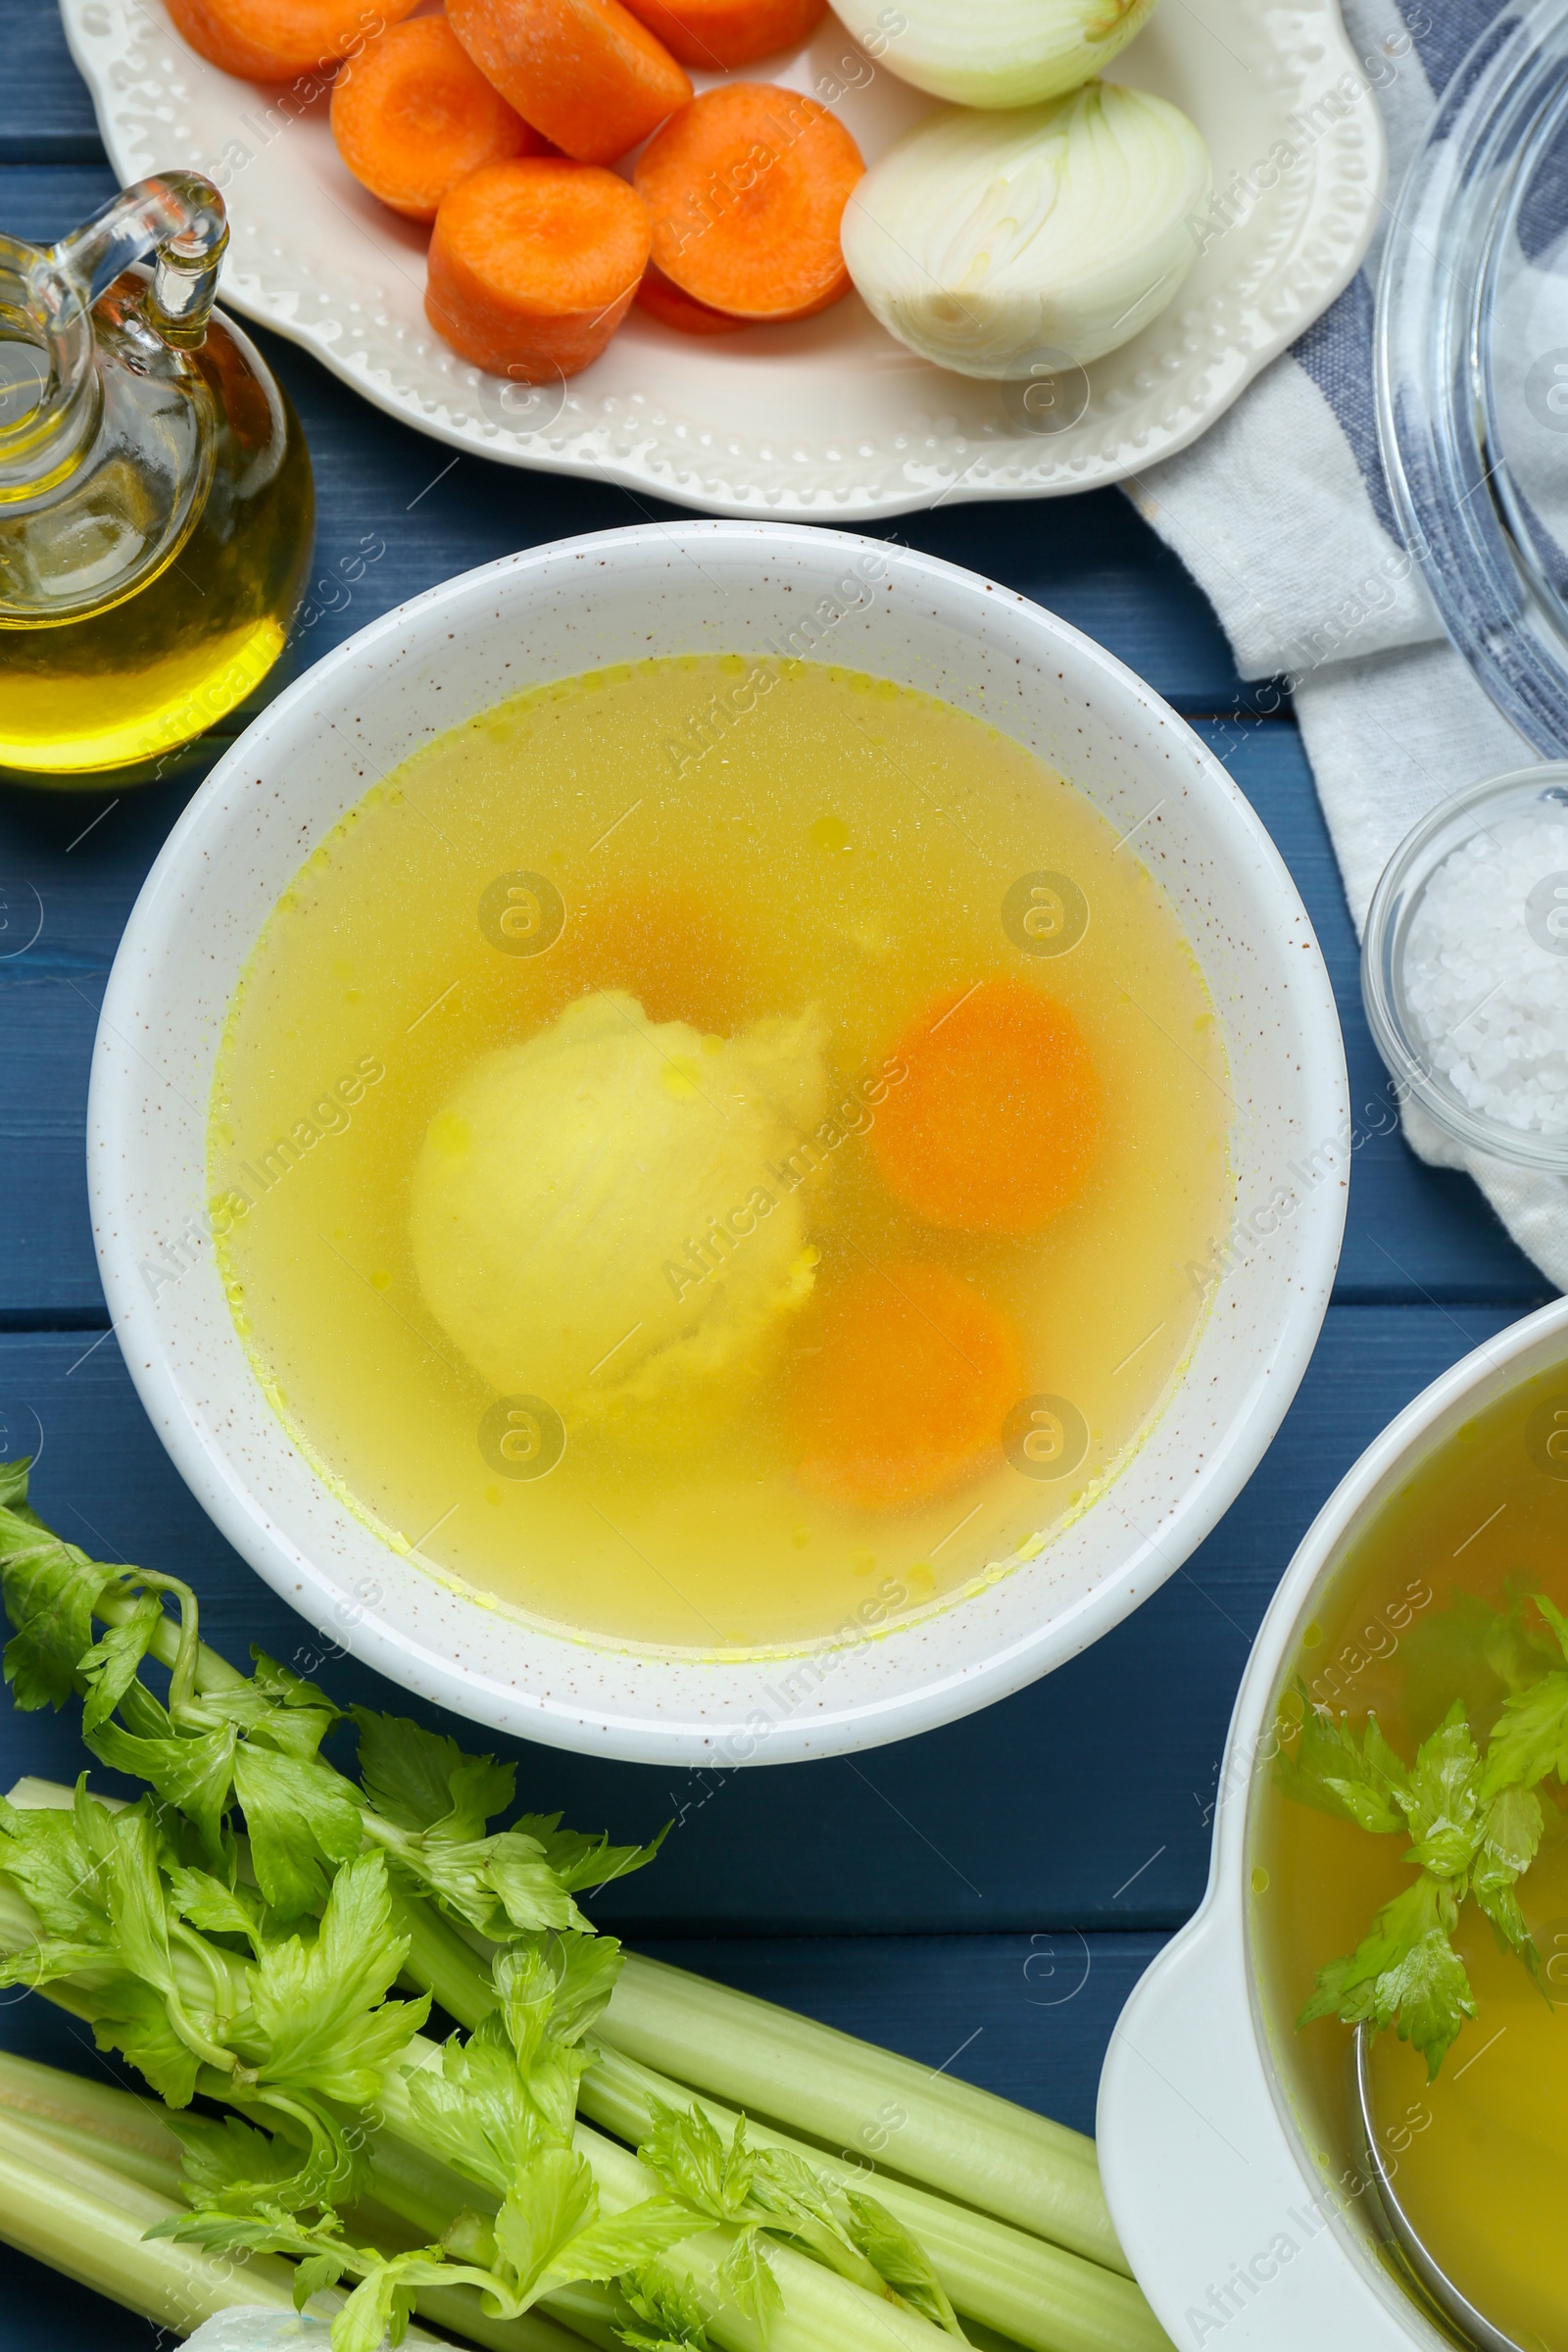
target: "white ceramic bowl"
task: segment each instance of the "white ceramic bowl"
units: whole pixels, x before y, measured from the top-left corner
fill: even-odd
[[[1329,982],[1304,910],[1269,838],[1221,766],[1170,709],[1103,651],[1023,598],[921,554],[802,525],[694,522],[582,537],[503,560],[439,587],[366,628],[280,696],[221,760],[174,828],[137,903],[115,964],[98,1033],[89,1108],[89,1169],[96,1248],[122,1352],[154,1423],[188,1484],[233,1544],[290,1603],[394,1680],[475,1720],[547,1742],[663,1763],[780,1761],[856,1749],[933,1727],[1012,1691],[1097,1640],[1170,1574],[1215,1523],[1256,1465],[1296,1391],[1325,1311],[1343,1225],[1348,1109],[1343,1051]],[[551,1635],[445,1588],[348,1513],[309,1469],[267,1405],[232,1327],[204,1234],[204,1130],[216,1050],[231,992],[266,917],[315,839],[420,743],[531,682],[652,654],[764,651],[780,642],[928,690],[1002,726],[1082,786],[1164,887],[1200,960],[1224,1029],[1233,1082],[1234,1227],[1215,1241],[1211,1307],[1187,1372],[1152,1433],[1096,1504],[1030,1563],[977,1596],[927,1611],[873,1639],[757,1660],[653,1656]]]
[[[1325,2179],[1274,2061],[1250,1954],[1247,1916],[1254,1791],[1271,1767],[1282,1678],[1348,1544],[1427,1452],[1501,1394],[1568,1356],[1568,1299],[1558,1299],[1470,1353],[1418,1396],[1372,1445],[1338,1487],[1305,1536],[1259,1631],[1235,1709],[1220,1779],[1209,1884],[1200,1909],[1144,1976],[1119,2018],[1102,2079],[1097,2128],[1102,2170],[1118,2236],[1156,2314],[1178,2347],[1224,2345],[1224,2352],[1451,2352],[1451,2339],[1430,2323],[1392,2278],[1357,2181]]]

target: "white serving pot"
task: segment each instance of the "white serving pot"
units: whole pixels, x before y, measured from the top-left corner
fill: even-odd
[[[667,1764],[773,1762],[857,1749],[931,1728],[1013,1691],[1093,1642],[1169,1576],[1219,1518],[1256,1466],[1297,1390],[1327,1304],[1343,1226],[1348,1130],[1344,1054],[1327,975],[1304,909],[1267,834],[1221,765],[1168,707],[1103,650],[1023,597],[917,552],[803,525],[676,522],[586,536],[510,557],[446,583],[370,624],[280,695],[218,763],[173,829],[140,896],[115,962],[97,1038],[89,1108],[89,1173],[95,1239],[110,1308],[132,1379],[175,1464],[228,1540],[285,1599],[385,1675],[471,1719],[545,1742]],[[1003,728],[1082,788],[1162,886],[1200,960],[1223,1029],[1234,1091],[1232,1231],[1215,1237],[1209,1311],[1187,1367],[1156,1425],[1097,1501],[1033,1560],[987,1590],[864,1638],[759,1659],[655,1653],[556,1635],[451,1589],[388,1547],[319,1483],[266,1403],[230,1320],[204,1232],[206,1112],[224,1011],[262,925],[308,850],[375,780],[431,738],[532,683],[647,656],[785,649],[927,689]]]
[[[1451,2352],[1452,2339],[1428,2321],[1388,2270],[1361,2177],[1328,2176],[1318,2163],[1272,2054],[1251,1960],[1248,1908],[1254,1826],[1252,1797],[1273,1765],[1278,1705],[1301,1636],[1349,1544],[1422,1458],[1497,1396],[1568,1356],[1568,1299],[1555,1300],[1472,1352],[1422,1393],[1382,1434],[1345,1477],[1304,1537],[1261,1626],[1234,1711],[1218,1790],[1209,1882],[1200,1909],[1141,1979],[1118,2021],[1101,2080],[1097,2128],[1101,2167],[1115,2227],[1141,2285],[1179,2352]]]

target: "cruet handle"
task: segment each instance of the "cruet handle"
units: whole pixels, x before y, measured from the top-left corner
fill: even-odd
[[[51,275],[56,303],[69,295],[88,311],[122,271],[153,255],[152,280],[140,309],[149,325],[168,343],[179,349],[198,349],[204,341],[228,230],[223,200],[215,185],[200,173],[175,171],[141,180],[113,198],[80,226],[41,255],[38,275],[47,302]]]

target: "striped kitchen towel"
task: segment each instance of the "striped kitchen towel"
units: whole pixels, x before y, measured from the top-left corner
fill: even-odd
[[[1332,308],[1193,447],[1127,485],[1135,504],[1204,587],[1227,632],[1243,677],[1287,677],[1358,933],[1381,869],[1410,827],[1452,791],[1535,758],[1449,646],[1417,567],[1403,549],[1379,459],[1372,359],[1375,286],[1383,240],[1381,230],[1360,272]],[[1342,0],[1346,26],[1361,62],[1359,101],[1381,106],[1390,147],[1390,203],[1452,72],[1507,0]],[[1568,1288],[1568,1189],[1559,1180],[1460,1152],[1416,1107],[1405,1106],[1405,1136],[1426,1160],[1468,1169],[1518,1243],[1560,1289]]]

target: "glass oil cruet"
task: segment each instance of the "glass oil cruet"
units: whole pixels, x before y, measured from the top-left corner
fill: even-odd
[[[198,173],[172,172],[130,186],[56,246],[41,248],[0,235],[0,776],[51,788],[114,786],[163,773],[168,757],[240,705],[277,661],[302,595],[313,538],[314,499],[309,454],[289,401],[250,340],[212,306],[228,228],[220,193]]]

